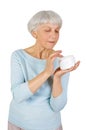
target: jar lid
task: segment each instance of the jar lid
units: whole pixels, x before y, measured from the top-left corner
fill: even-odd
[[[71,67],[75,65],[75,57],[72,55],[68,55],[70,56],[67,56],[60,58],[60,67],[62,70],[71,68]]]

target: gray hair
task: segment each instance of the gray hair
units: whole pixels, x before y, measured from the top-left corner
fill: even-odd
[[[47,23],[55,24],[59,24],[58,25],[60,29],[62,25],[62,20],[60,16],[55,12],[50,10],[46,11],[40,11],[33,16],[28,23],[28,29],[30,33],[35,30],[36,30],[39,25]]]

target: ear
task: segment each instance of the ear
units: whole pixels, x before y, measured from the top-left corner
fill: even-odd
[[[34,38],[37,39],[37,32],[36,31],[32,31],[31,33]]]

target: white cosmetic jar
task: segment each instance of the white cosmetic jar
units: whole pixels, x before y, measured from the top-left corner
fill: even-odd
[[[59,64],[61,65],[59,65],[62,70],[68,69],[74,66],[75,64],[75,57],[72,55],[68,55],[70,56],[65,56],[61,58],[60,59]]]

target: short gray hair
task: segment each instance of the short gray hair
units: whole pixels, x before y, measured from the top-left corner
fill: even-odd
[[[62,24],[62,20],[60,16],[58,16],[60,15],[55,12],[50,10],[46,11],[40,11],[33,16],[28,23],[27,27],[28,25],[28,29],[30,33],[35,30],[36,30],[39,25],[46,23],[58,24],[59,28],[61,28]]]

